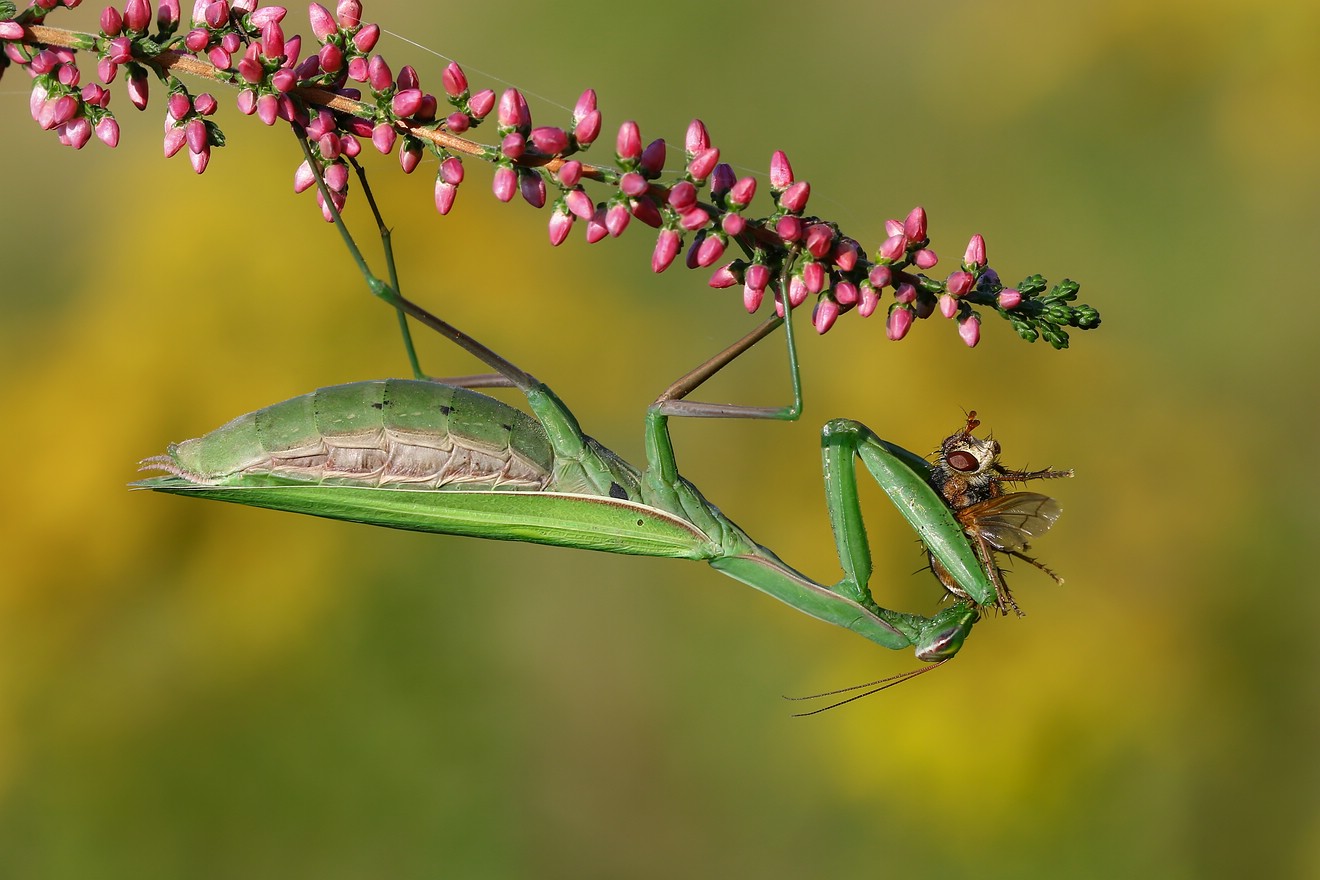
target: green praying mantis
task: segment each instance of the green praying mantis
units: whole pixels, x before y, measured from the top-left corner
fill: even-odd
[[[570,409],[544,383],[372,275],[337,212],[333,218],[374,295],[474,355],[495,373],[449,380],[389,379],[328,387],[249,413],[199,438],[172,445],[166,454],[144,459],[140,469],[166,473],[133,484],[152,490],[403,529],[546,544],[626,554],[704,560],[716,569],[820,620],[843,627],[889,649],[911,648],[927,666],[864,686],[877,690],[934,668],[956,655],[982,612],[1016,607],[995,561],[995,552],[1025,557],[1028,541],[1051,526],[1060,512],[1056,501],[1034,492],[1004,493],[1000,484],[1072,475],[1070,471],[1009,471],[998,465],[999,444],[974,437],[975,415],[943,444],[937,464],[880,438],[860,422],[839,418],[824,425],[821,443],[827,506],[844,575],[836,583],[823,584],[794,569],[736,525],[680,474],[667,423],[671,417],[797,419],[802,412],[802,390],[790,307],[669,386],[646,410],[644,467],[635,467],[584,433]],[[871,592],[872,559],[859,502],[856,464],[859,459],[916,531],[928,552],[932,569],[954,601],[929,617],[879,606]],[[691,392],[782,325],[785,333],[793,401],[785,407],[757,407],[689,401]],[[531,415],[474,389],[500,386],[518,389]],[[396,278],[387,232],[381,223],[391,280]]]

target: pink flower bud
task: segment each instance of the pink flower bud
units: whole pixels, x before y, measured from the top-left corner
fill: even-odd
[[[868,275],[868,280],[877,290],[881,290],[892,283],[892,271],[889,266],[881,265],[874,265]]]
[[[341,0],[337,7],[336,14],[339,25],[347,30],[356,27],[361,23],[362,5],[358,0]]]
[[[859,299],[859,292],[857,286],[847,281],[841,281],[833,287],[832,295],[833,299],[841,306],[850,306],[856,304]]]
[[[288,11],[282,7],[276,6],[268,6],[270,7],[252,8],[250,12],[250,17],[252,24],[258,28],[263,28],[270,23],[281,23]],[[248,4],[254,6],[256,4]]]
[[[337,32],[338,26],[327,8],[318,3],[312,3],[309,7],[309,18],[311,27],[314,34],[322,44],[329,37]],[[219,25],[211,25],[215,27]]]
[[[905,235],[905,228],[903,223],[894,219],[889,219],[885,221],[886,236],[891,237],[897,235]]]
[[[642,153],[639,160],[639,167],[643,174],[650,178],[658,177],[663,171],[666,159],[666,145],[664,139],[656,139],[649,144]]]
[[[725,250],[725,244],[718,235],[709,235],[699,244],[696,256],[696,261],[699,267],[708,267],[715,264],[723,255]]]
[[[687,211],[680,213],[680,224],[685,230],[692,231],[696,231],[706,226],[710,221],[710,215],[703,209],[695,207]]]
[[[784,190],[793,183],[793,172],[787,156],[783,151],[778,150],[773,153],[770,166],[770,180],[772,190],[777,192]]]
[[[628,172],[620,177],[619,186],[620,191],[626,195],[632,197],[637,197],[647,192],[649,188],[649,184],[643,175],[637,172]]]
[[[780,200],[780,207],[794,214],[801,213],[805,207],[810,194],[810,184],[806,181],[800,181],[792,184],[782,193]]]
[[[980,234],[974,234],[970,240],[965,253],[963,263],[969,266],[984,267],[987,261],[985,242],[983,238]],[[975,343],[969,343],[971,346]]]
[[[791,307],[796,308],[804,302],[810,294],[810,291],[800,275],[794,275],[789,282],[788,300]]]
[[[393,84],[393,77],[391,69],[381,55],[373,55],[368,64],[368,71],[367,82],[373,90],[380,92],[388,90]]]
[[[514,131],[506,135],[501,142],[501,152],[510,159],[516,161],[524,155],[526,141],[522,134]]]
[[[127,81],[127,90],[131,103],[139,110],[145,109],[148,103],[149,91],[147,76],[143,73],[130,76]]]
[[[448,214],[452,209],[456,199],[458,187],[445,181],[438,175],[434,190],[434,199],[437,212],[443,216]]]
[[[825,275],[823,266],[819,262],[807,261],[802,266],[802,279],[809,292],[813,294],[821,292],[825,286]]]
[[[262,53],[266,58],[274,59],[285,55],[285,40],[283,31],[279,23],[271,21],[262,27]]]
[[[651,266],[653,272],[658,273],[662,272],[670,266],[676,257],[681,245],[681,237],[677,231],[670,229],[662,229],[659,235],[652,256]]]
[[[164,154],[166,158],[172,158],[183,146],[186,139],[185,130],[182,128],[171,128],[165,132],[164,139]]]
[[[652,228],[659,229],[663,225],[664,219],[651,197],[647,196],[630,200],[630,208],[633,216],[640,221]]]
[[[469,100],[469,109],[472,116],[476,119],[483,119],[488,115],[495,105],[495,93],[489,89],[484,89],[471,96]]]
[[[129,37],[117,37],[109,41],[106,59],[116,64],[124,64],[132,59],[132,44]],[[42,65],[37,64],[34,68],[34,72],[44,72],[36,69]]]
[[[410,174],[418,167],[424,154],[420,145],[416,144],[410,144],[405,140],[399,151],[399,160],[401,168],[405,174]]]
[[[927,239],[927,216],[923,207],[917,206],[912,209],[903,224],[903,231],[909,240],[917,242]]]
[[[199,118],[194,118],[185,125],[185,134],[190,152],[199,153],[208,149],[208,136],[205,124]]]
[[[1007,288],[1000,291],[997,298],[999,308],[1007,310],[1011,310],[1019,306],[1022,300],[1022,296],[1019,290],[1012,288]]]
[[[565,241],[575,221],[575,216],[569,211],[556,208],[553,212],[549,221],[548,231],[551,246],[558,246]]]
[[[720,151],[716,148],[709,148],[701,151],[692,158],[687,167],[688,174],[697,181],[705,181],[719,163]]]
[[[356,49],[363,54],[371,53],[378,41],[381,33],[379,26],[375,24],[369,24],[361,28],[353,37],[352,41]]]
[[[524,122],[521,111],[522,97],[517,89],[509,88],[500,96],[497,115],[497,121],[501,128],[520,128]]]
[[[729,201],[735,205],[741,207],[747,206],[753,200],[756,190],[756,179],[749,176],[740,179],[735,183],[729,192]]]
[[[214,97],[208,93],[201,93],[193,102],[195,111],[204,116],[208,116],[214,114],[218,107],[218,102]]]
[[[728,264],[719,268],[711,277],[708,282],[708,286],[714,289],[725,289],[736,285],[740,282],[738,278],[731,268],[733,264]]]
[[[860,301],[857,311],[863,318],[870,317],[875,311],[880,300],[880,292],[874,287],[867,282],[863,282],[860,287]]]
[[[697,189],[690,181],[681,181],[671,189],[668,198],[668,203],[680,213],[688,211],[695,206],[697,199]]]
[[[577,185],[581,179],[583,167],[581,162],[577,160],[569,160],[560,166],[558,173],[559,180],[562,185],[568,187],[573,187]]]
[[[179,0],[161,0],[158,6],[157,17],[158,26],[163,30],[173,30],[180,20],[181,13]]]
[[[760,263],[754,263],[746,269],[745,275],[746,281],[749,285],[757,288],[764,289],[769,285],[771,278],[770,268],[765,265]]]
[[[177,92],[170,95],[167,101],[167,112],[171,118],[177,121],[182,121],[192,111],[192,105],[186,94]]]
[[[397,116],[403,118],[412,116],[420,107],[422,96],[420,89],[412,88],[396,92],[391,101],[391,110]]]
[[[341,162],[333,162],[325,167],[324,179],[327,186],[332,192],[347,192],[349,170],[346,165]]]
[[[243,45],[242,39],[238,33],[234,31],[230,31],[221,36],[220,45],[225,51],[231,55],[236,54]],[[223,6],[223,3],[218,4]]]
[[[95,132],[98,138],[104,143],[111,148],[116,147],[119,141],[120,131],[117,121],[114,117],[107,114],[95,125]]]
[[[568,135],[563,129],[556,127],[544,126],[535,128],[531,131],[530,140],[537,150],[544,155],[553,156],[561,153],[568,148]]]
[[[210,153],[209,148],[200,152],[188,152],[189,162],[194,172],[199,175],[203,173],[208,165]]]
[[[607,210],[605,216],[606,229],[611,237],[617,237],[623,233],[632,218],[626,205],[621,203],[613,203]]]
[[[685,152],[690,158],[710,148],[710,140],[708,132],[701,119],[693,119],[689,125],[685,137]]]
[[[344,64],[344,58],[342,50],[335,44],[329,43],[322,46],[317,54],[322,69],[329,73],[336,73],[342,69]]]
[[[792,243],[798,241],[803,234],[802,223],[798,217],[790,215],[780,217],[776,223],[775,232],[782,240],[788,243]]]
[[[629,120],[624,122],[620,127],[616,139],[616,152],[619,158],[625,160],[635,160],[639,158],[642,151],[639,128],[634,121]]]
[[[880,247],[879,254],[881,260],[891,263],[899,262],[905,258],[908,241],[902,233],[889,236]]]
[[[744,288],[744,307],[750,313],[755,313],[759,308],[763,300],[765,290],[764,286],[760,287],[754,287],[749,283],[745,283]]]
[[[941,314],[946,318],[951,318],[958,312],[958,302],[956,297],[946,293],[939,296],[938,301],[938,307]]]
[[[974,283],[974,278],[970,273],[963,271],[959,271],[951,274],[948,278],[946,284],[948,293],[954,297],[960,297],[966,294],[971,290]]]
[[[98,77],[101,81],[107,84],[111,83],[115,78],[119,66],[107,59],[101,59],[97,64]]]
[[[269,126],[274,124],[278,117],[279,105],[279,101],[277,97],[267,93],[256,100],[256,113],[260,121]]]
[[[215,46],[207,51],[207,57],[211,64],[220,70],[229,70],[232,65],[232,57],[230,52],[221,46]]]
[[[966,319],[959,322],[958,331],[961,338],[968,347],[974,347],[978,344],[980,337],[980,323],[978,318],[974,314]]]
[[[818,334],[824,334],[834,325],[840,313],[840,304],[826,296],[818,302],[813,313],[813,324]]]
[[[596,207],[588,195],[582,189],[576,188],[565,194],[565,202],[571,212],[583,220],[590,221],[596,211]]]
[[[285,68],[281,68],[273,73],[271,77],[271,84],[278,92],[285,93],[292,91],[297,86],[297,78],[292,70]],[[365,62],[360,58],[354,60],[361,69],[365,79]]]
[[[936,253],[929,249],[924,248],[915,252],[913,256],[913,261],[917,267],[923,270],[930,269],[938,263],[938,257]]]
[[[128,0],[125,6],[123,20],[125,25],[130,32],[144,33],[151,24],[152,14],[149,3],[144,0]]]
[[[107,6],[101,11],[99,24],[101,31],[109,37],[117,37],[121,32],[123,25],[123,17],[114,6]],[[0,27],[7,27],[12,30],[16,25],[18,32],[12,35],[6,33],[0,34],[0,38],[7,39],[18,39],[22,37],[22,27],[15,22],[8,21],[0,23]]]
[[[500,202],[507,202],[511,200],[517,189],[517,175],[511,167],[500,166],[495,171],[492,186],[493,193]]]
[[[25,33],[23,25],[16,21],[9,20],[7,21],[0,21],[0,40],[21,40]],[[116,29],[115,33],[119,33]]]
[[[456,99],[461,97],[468,89],[468,80],[462,68],[455,62],[450,62],[442,73],[442,85],[447,95]]]
[[[470,118],[464,113],[457,111],[447,116],[444,125],[449,131],[460,134],[468,130],[470,126]]]
[[[544,178],[537,171],[530,169],[520,169],[518,175],[519,190],[526,203],[537,209],[545,206],[547,194]]]
[[[460,159],[455,156],[448,156],[440,163],[439,176],[447,183],[456,186],[463,182],[465,174],[464,167]]]
[[[593,110],[575,124],[574,137],[580,145],[587,145],[593,143],[600,134],[602,126],[602,116],[598,110]]]
[[[580,96],[573,111],[572,118],[575,126],[585,119],[588,115],[597,112],[597,100],[596,93],[591,89],[587,89]]]
[[[721,218],[721,229],[728,235],[732,237],[736,237],[742,234],[746,227],[746,220],[742,215],[733,213],[726,213]]]
[[[805,245],[809,253],[817,259],[823,258],[832,251],[834,230],[826,224],[813,224],[807,228],[806,234]]]
[[[209,28],[215,29],[219,29],[228,22],[229,9],[227,4],[223,2],[212,2],[205,7],[203,14],[203,19]]]
[[[835,264],[842,272],[850,272],[855,268],[859,257],[859,245],[854,241],[847,238],[840,238],[833,249],[832,256]]]
[[[898,303],[905,304],[911,304],[916,301],[916,289],[912,284],[904,282],[899,284],[895,289],[895,299]]]
[[[892,341],[899,341],[906,335],[910,328],[913,320],[913,315],[910,309],[900,306],[891,306],[886,327],[886,335]]]
[[[608,229],[605,222],[605,217],[606,211],[602,205],[592,216],[586,225],[585,238],[588,244],[593,244],[598,242],[608,236]]]
[[[92,132],[91,125],[86,117],[75,117],[59,127],[57,131],[60,141],[77,150],[82,149],[90,139]]]

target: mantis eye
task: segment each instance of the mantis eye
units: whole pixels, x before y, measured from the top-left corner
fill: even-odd
[[[949,454],[946,458],[948,465],[955,470],[961,472],[973,472],[977,470],[979,466],[978,460],[971,453],[964,451],[957,451]]]

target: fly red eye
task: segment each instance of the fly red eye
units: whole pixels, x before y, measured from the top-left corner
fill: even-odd
[[[971,472],[976,470],[979,464],[977,460],[971,453],[964,451],[956,451],[947,456],[946,461],[951,468],[960,472]]]

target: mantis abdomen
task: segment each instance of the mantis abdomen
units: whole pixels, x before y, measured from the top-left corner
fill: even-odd
[[[169,446],[167,454],[144,462],[199,485],[223,485],[249,475],[263,474],[317,483],[328,482],[377,487],[391,486],[464,491],[544,491],[552,481],[554,456],[543,426],[523,412],[481,393],[433,382],[390,378],[328,387],[246,414],[203,436]]]

